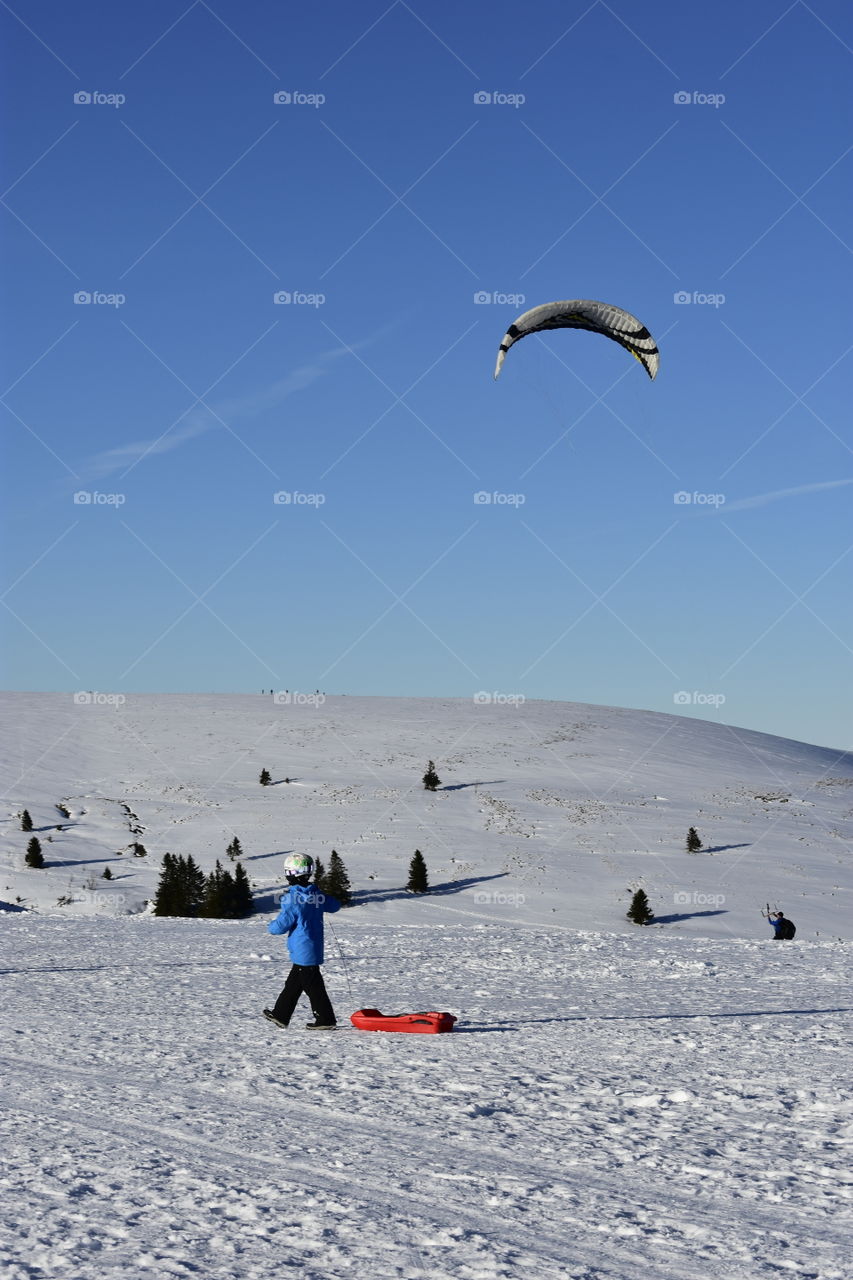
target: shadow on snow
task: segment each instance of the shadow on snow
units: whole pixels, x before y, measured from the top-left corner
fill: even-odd
[[[465,789],[472,787],[500,785],[506,780],[483,781],[478,781],[470,783],[449,784],[449,785],[440,786],[435,790],[446,791],[455,791]]]
[[[362,889],[352,891],[352,908],[368,903],[381,903],[404,899],[439,897],[452,895],[484,882],[505,877],[509,873],[496,873],[492,875],[468,878],[444,882],[430,887],[426,894],[415,894],[402,886],[386,889]],[[253,899],[253,910],[259,914],[279,909],[281,895],[285,892],[286,886],[282,884],[256,893]],[[274,855],[257,855],[263,857]]]
[[[853,1008],[842,1006],[823,1008],[761,1010],[742,1010],[726,1012],[670,1013],[640,1015],[598,1014],[580,1014],[570,1017],[553,1017],[533,1019],[519,1019],[497,1023],[467,1024],[455,1027],[453,1034],[466,1034],[515,1031],[526,1026],[575,1023],[579,1022],[668,1020],[771,1017],[790,1016],[808,1016],[852,1012]]]
[[[415,894],[403,887],[388,889],[359,890],[353,893],[353,905],[369,902],[386,902],[400,899],[425,898],[440,896],[448,896],[484,882],[505,877],[509,873],[494,873],[496,874],[477,877],[468,877],[431,886],[426,894]]]
[[[714,916],[727,913],[727,911],[722,909],[716,909],[712,910],[708,910],[685,913],[677,913],[664,916],[656,916],[649,924],[666,924],[678,922],[693,918]]]

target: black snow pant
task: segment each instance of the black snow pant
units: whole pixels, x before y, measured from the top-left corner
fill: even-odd
[[[303,992],[307,995],[316,1021],[323,1024],[334,1024],[336,1020],[331,1002],[327,993],[319,965],[302,965],[294,964],[289,973],[283,989],[279,995],[273,1009],[274,1016],[281,1022],[289,1023],[300,997]]]

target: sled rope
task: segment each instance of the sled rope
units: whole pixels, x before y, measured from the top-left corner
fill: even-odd
[[[330,921],[327,920],[327,924],[334,939],[337,950],[341,960],[351,1000],[355,1003],[355,998],[353,993],[349,975],[344,955],[338,939],[332,926]]]

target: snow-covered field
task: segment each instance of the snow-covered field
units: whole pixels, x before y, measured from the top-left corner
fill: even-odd
[[[503,924],[453,923],[424,902],[419,925],[376,925],[364,911],[334,918],[347,973],[331,944],[326,977],[340,1018],[355,1007],[448,1008],[461,1017],[453,1035],[417,1036],[273,1029],[258,1013],[277,993],[284,971],[282,943],[264,934],[262,922],[220,923],[132,918],[100,921],[8,916],[4,919],[3,1182],[0,1252],[7,1279],[204,1276],[207,1280],[252,1280],[256,1277],[424,1277],[603,1280],[744,1280],[783,1275],[828,1280],[850,1277],[850,1011],[852,956],[849,944],[699,940],[646,930],[625,937]]]
[[[839,752],[674,716],[567,704],[485,705],[448,701],[331,698],[317,707],[246,697],[130,697],[115,709],[58,695],[5,695],[2,758],[7,781],[0,859],[3,1095],[0,1260],[8,1280],[100,1280],[111,1276],[232,1278],[449,1277],[460,1280],[760,1280],[781,1275],[827,1280],[850,1278],[851,1005],[850,841],[853,830],[852,760]],[[332,918],[325,977],[342,1026],[335,1032],[279,1031],[261,1018],[288,970],[284,942],[264,932],[281,886],[281,855],[293,849],[327,857],[333,846],[343,855],[361,904]],[[157,919],[144,912],[164,852],[191,853],[206,870],[238,835],[260,911],[243,922]],[[460,1017],[452,1036],[362,1034],[346,1026],[350,1011],[374,1005],[387,1012],[446,1008]],[[774,944],[758,910],[769,898],[797,921],[797,942]],[[414,899],[402,889],[413,849],[423,850],[436,892]],[[20,809],[27,807],[49,865],[42,872],[24,868]],[[625,921],[629,888],[645,886],[659,923],[642,930]],[[419,779],[432,757],[445,789],[426,794]],[[707,850],[690,856],[682,848],[688,824],[697,826]],[[268,766],[277,785],[258,786],[260,768]]]

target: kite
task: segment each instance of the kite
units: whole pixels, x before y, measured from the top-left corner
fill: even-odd
[[[593,300],[565,300],[544,304],[525,312],[511,324],[500,345],[494,376],[498,377],[507,352],[514,343],[531,333],[560,328],[577,328],[599,333],[615,341],[627,350],[641,363],[652,380],[657,376],[660,358],[658,349],[648,329],[635,317],[621,308]]]

